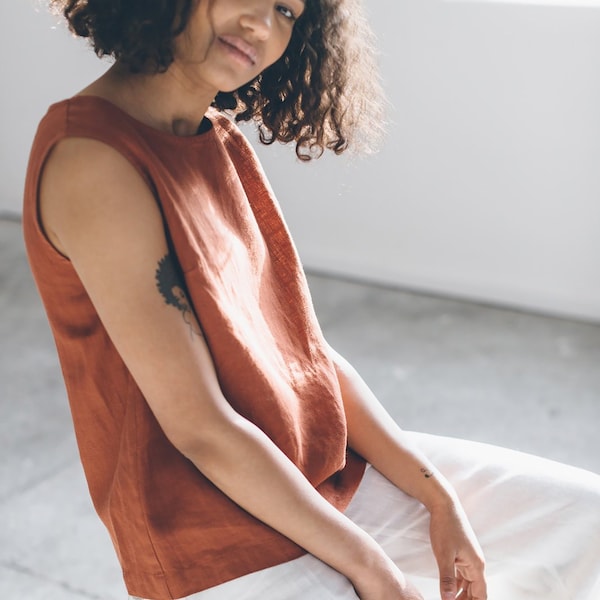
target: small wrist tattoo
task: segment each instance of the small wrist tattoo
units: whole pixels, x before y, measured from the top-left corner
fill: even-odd
[[[422,474],[423,474],[425,478],[430,478],[434,477],[434,473],[431,471],[425,468],[421,468],[420,470]]]

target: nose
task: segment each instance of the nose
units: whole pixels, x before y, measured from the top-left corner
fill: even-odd
[[[270,10],[267,5],[269,3],[257,3],[255,2],[246,7],[240,18],[240,24],[244,29],[252,31],[256,38],[260,40],[266,40],[270,34],[272,26],[272,16]]]

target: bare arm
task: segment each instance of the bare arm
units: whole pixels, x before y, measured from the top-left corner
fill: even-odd
[[[103,323],[168,438],[209,479],[240,506],[348,577],[359,591],[366,589],[362,582],[375,578],[378,582],[364,598],[381,600],[394,597],[403,599],[404,579],[375,542],[364,532],[322,498],[300,472],[260,429],[236,413],[222,395],[209,351],[201,335],[198,322],[180,292],[179,302],[168,302],[156,283],[174,267],[169,258],[160,212],[145,182],[121,155],[101,143],[84,139],[69,139],[61,142],[52,154],[45,169],[41,187],[41,218],[49,239],[72,262]]]
[[[406,434],[392,418],[349,362],[332,349],[332,353],[339,381],[341,386],[348,426],[349,445],[399,488],[420,501],[430,510],[439,504],[448,505],[456,499],[454,491],[449,483],[422,452],[414,445]]]
[[[475,600],[484,600],[487,596],[484,572],[483,554],[455,492],[450,484],[391,417],[353,367],[340,355],[331,349],[342,392],[347,420],[349,445],[399,488],[425,505],[431,514],[431,533],[432,547],[437,559],[440,572],[440,590],[443,599],[454,598],[463,583],[469,586],[471,597]]]

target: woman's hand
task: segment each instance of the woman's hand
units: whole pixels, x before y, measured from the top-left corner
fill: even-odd
[[[441,596],[443,600],[486,600],[487,596],[482,552],[470,525],[451,485],[420,450],[413,439],[396,424],[352,366],[331,348],[330,350],[340,384],[347,419],[349,445],[402,491],[416,499],[428,508],[431,514],[431,539],[441,576]],[[385,599],[411,598],[409,591],[403,591],[400,585],[398,596],[390,595]],[[380,598],[375,596],[364,595],[365,598]],[[415,598],[421,598],[417,591]],[[458,593],[461,588],[465,591]]]
[[[456,500],[445,504],[441,504],[430,509],[431,514],[430,533],[432,548],[438,564],[440,575],[440,590],[442,600],[487,600],[487,590],[484,570],[485,566],[483,554],[475,535],[460,503]]]

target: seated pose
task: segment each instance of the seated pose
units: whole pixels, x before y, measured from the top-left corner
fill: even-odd
[[[294,143],[302,160],[369,144],[379,133],[382,107],[368,26],[358,0],[54,0],[75,33],[89,39],[96,53],[115,59],[106,73],[75,96],[52,105],[40,124],[32,147],[25,188],[24,231],[31,266],[56,340],[82,462],[94,506],[112,538],[129,595],[142,599],[373,600],[450,600],[598,600],[600,596],[600,476],[496,447],[402,431],[384,410],[355,370],[327,344],[317,323],[303,271],[276,200],[255,155],[234,121],[255,120],[263,143]]]

